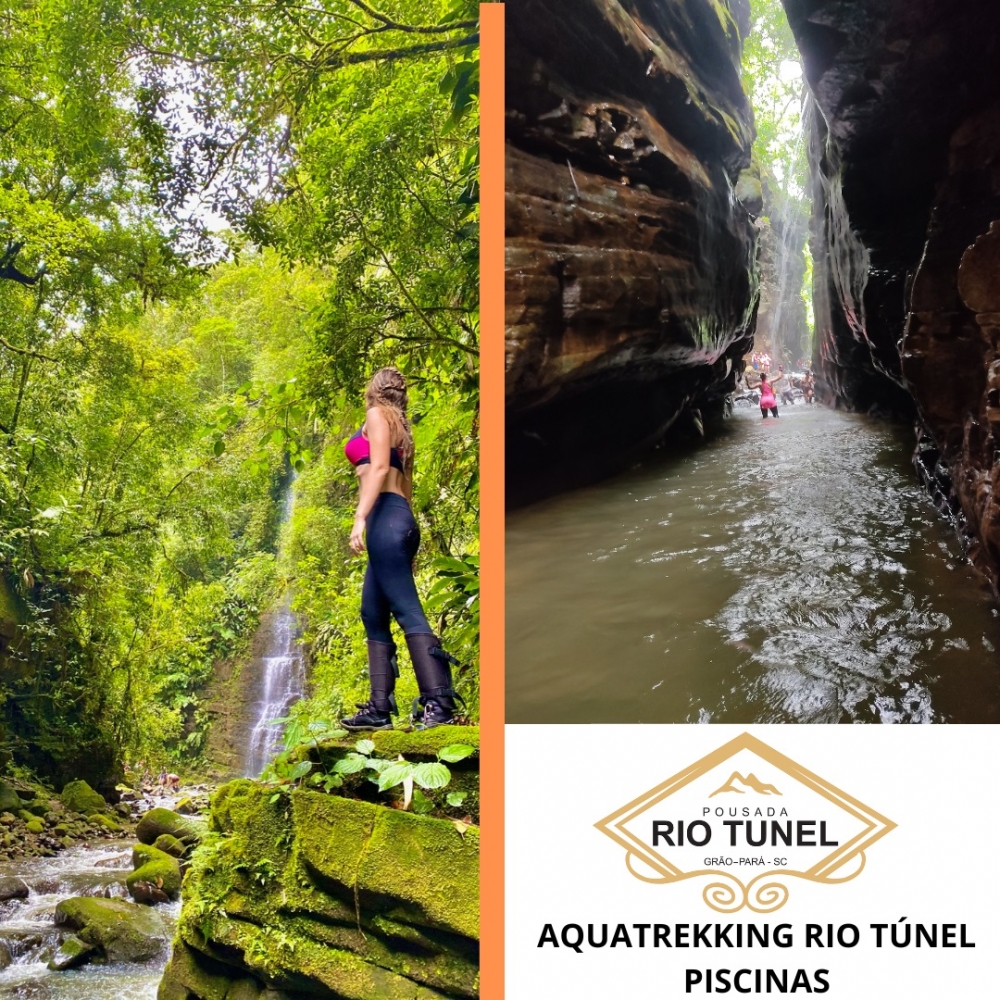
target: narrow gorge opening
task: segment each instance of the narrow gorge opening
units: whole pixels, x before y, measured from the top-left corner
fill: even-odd
[[[742,80],[753,111],[756,134],[753,143],[753,164],[759,172],[761,185],[758,263],[760,278],[760,295],[754,339],[754,351],[772,358],[772,367],[801,371],[811,364],[813,350],[812,259],[808,238],[811,208],[805,122],[807,93],[800,56],[780,0],[752,0],[749,30],[742,46]]]
[[[846,3],[835,0],[635,0],[617,20],[600,4],[557,3],[511,5],[508,32],[507,283],[508,363],[507,708],[511,722],[995,722],[1000,716],[995,544],[992,539],[994,345],[992,303],[998,268],[991,221],[998,216],[992,110],[1000,94],[984,70],[1000,39],[1000,14],[978,3],[946,19],[928,3]],[[762,368],[785,383],[767,420],[758,408]],[[812,367],[817,406],[795,395],[794,372]]]

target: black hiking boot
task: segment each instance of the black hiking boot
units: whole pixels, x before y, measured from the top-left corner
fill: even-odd
[[[359,710],[355,715],[341,719],[341,725],[349,731],[393,729],[392,716],[398,712],[394,694],[395,682],[398,675],[395,644],[391,642],[386,643],[368,639],[368,653],[371,696],[368,702],[356,704]]]
[[[341,726],[348,731],[365,731],[388,730],[394,729],[390,711],[380,712],[372,701],[364,703],[356,703],[359,711],[354,715],[341,719]]]
[[[415,699],[412,720],[415,729],[426,729],[453,723],[455,702],[459,700],[464,706],[464,700],[452,689],[451,664],[458,664],[456,658],[442,649],[439,638],[431,634],[413,634],[405,636],[420,691],[419,699]]]

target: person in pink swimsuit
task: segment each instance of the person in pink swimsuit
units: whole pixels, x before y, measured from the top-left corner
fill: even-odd
[[[762,414],[762,418],[766,419],[770,413],[777,419],[779,415],[777,403],[772,386],[769,381],[766,373],[762,373],[761,377],[760,394],[760,406]]]

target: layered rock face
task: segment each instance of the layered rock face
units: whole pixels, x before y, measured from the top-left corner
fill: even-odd
[[[669,428],[689,427],[720,407],[735,378],[734,366],[750,347],[757,296],[754,213],[760,210],[760,185],[749,169],[753,119],[738,75],[742,36],[749,18],[749,0],[511,0],[507,3],[506,294],[508,504],[517,504],[609,474],[660,442]]]
[[[479,877],[479,827],[342,795],[295,787],[276,796],[274,786],[239,779],[220,788],[212,800],[211,825],[214,835],[197,851],[184,881],[182,910],[172,956],[159,989],[159,1000],[371,1000],[442,1000],[478,997]],[[417,734],[371,733],[377,752],[388,757],[402,754],[410,762],[433,761],[441,746],[460,742],[478,748],[478,728],[443,727]],[[448,791],[461,785],[468,790],[462,809],[478,798],[478,758],[468,757],[453,766]],[[327,743],[313,755],[328,767],[350,754],[345,747]],[[349,771],[361,784],[366,775]]]
[[[917,416],[920,438],[916,463],[944,510],[953,516],[965,536],[971,558],[997,587],[1000,562],[1000,511],[994,499],[999,473],[995,457],[1000,436],[1000,365],[996,360],[1000,323],[1000,260],[997,253],[1000,220],[1000,4],[985,0],[943,5],[933,0],[783,0],[814,97],[811,132],[814,208],[813,241],[818,362],[827,399],[849,408]]]

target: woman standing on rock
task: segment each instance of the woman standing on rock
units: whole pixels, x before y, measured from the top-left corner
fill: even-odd
[[[392,729],[391,715],[397,712],[394,691],[398,670],[390,626],[393,617],[403,630],[420,692],[414,722],[423,729],[453,722],[456,694],[452,686],[450,664],[458,662],[442,648],[425,615],[414,582],[412,566],[421,536],[410,507],[414,445],[407,413],[407,394],[404,376],[393,367],[376,371],[366,391],[366,421],[344,449],[360,480],[360,497],[350,540],[351,551],[358,555],[367,549],[369,559],[362,591],[361,614],[367,636],[370,688],[370,699],[354,715],[340,720],[347,730]]]

